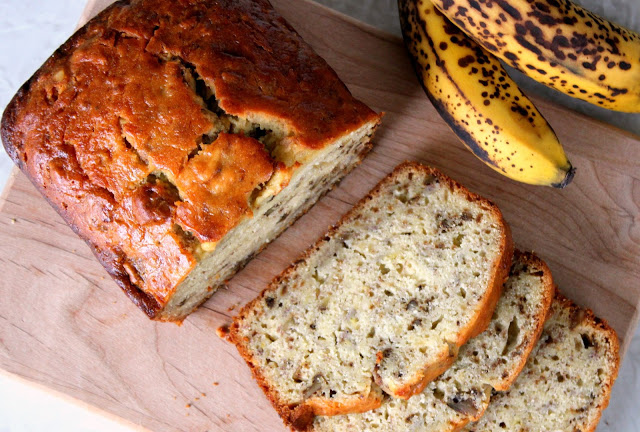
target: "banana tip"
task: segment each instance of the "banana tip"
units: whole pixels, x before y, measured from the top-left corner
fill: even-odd
[[[576,170],[571,164],[564,178],[561,182],[552,184],[553,187],[561,189],[566,187],[573,180]]]

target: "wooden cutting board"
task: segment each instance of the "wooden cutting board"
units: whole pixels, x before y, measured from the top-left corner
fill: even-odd
[[[434,165],[475,191],[494,200],[502,210],[520,248],[536,251],[550,266],[561,290],[614,325],[626,349],[637,323],[640,292],[640,139],[541,100],[538,106],[553,125],[578,171],[574,182],[564,191],[518,184],[492,172],[467,151],[439,117],[417,83],[400,40],[306,0],[273,0],[274,5],[334,68],[356,96],[386,115],[375,140],[375,149],[351,175],[256,258],[248,266],[180,326],[149,321],[118,289],[88,250],[39,195],[23,175],[16,172],[0,200],[0,368],[79,399],[139,425],[158,431],[274,431],[285,430],[234,348],[218,339],[214,330],[228,321],[238,307],[254,297],[265,285],[403,159],[415,160]],[[97,0],[89,3],[85,20],[106,5],[109,0]]]

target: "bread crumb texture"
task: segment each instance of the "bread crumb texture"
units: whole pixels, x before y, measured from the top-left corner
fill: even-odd
[[[455,359],[458,349],[467,339],[481,309],[485,307],[495,278],[504,279],[497,275],[508,243],[508,231],[498,210],[489,202],[473,195],[436,170],[408,163],[399,167],[362,201],[334,228],[255,300],[243,309],[231,327],[231,340],[235,342],[277,407],[313,406],[314,413],[327,415],[363,409],[365,399],[369,410],[381,401],[377,383],[386,391],[421,383],[432,365],[448,365]]]
[[[262,246],[285,228],[360,159],[379,116],[353,97],[328,64],[312,50],[266,0],[203,1],[178,4],[169,0],[127,0],[114,3],[71,37],[18,92],[3,116],[2,135],[5,149],[79,235],[89,242],[98,258],[129,296],[152,317],[179,320],[213,292],[205,287],[217,287]],[[201,265],[223,238],[244,221],[267,211],[266,203],[284,210],[286,216],[264,222],[251,233],[256,239],[230,259],[228,251]],[[305,165],[323,164],[316,170],[306,169],[311,186],[293,178]],[[272,199],[291,183],[298,184],[298,190],[274,203]],[[194,275],[183,288],[184,279],[195,269],[206,270],[207,276]]]
[[[496,393],[485,414],[478,423],[468,426],[465,431],[558,431],[567,432],[595,430],[603,410],[607,407],[612,386],[617,376],[619,364],[619,343],[615,332],[603,321],[593,315],[591,311],[580,308],[559,294],[553,303],[550,317],[546,323],[541,337],[522,372],[509,391]]]
[[[418,432],[440,432],[453,431],[481,416],[489,402],[491,391],[496,388],[507,388],[518,374],[539,336],[554,293],[554,287],[548,267],[535,256],[518,252],[515,256],[509,278],[505,284],[503,294],[498,303],[488,329],[461,347],[458,358],[446,372],[427,386],[423,392],[407,400],[396,399],[386,396],[380,408],[363,413],[329,417],[316,417],[312,429],[317,432],[343,431]]]

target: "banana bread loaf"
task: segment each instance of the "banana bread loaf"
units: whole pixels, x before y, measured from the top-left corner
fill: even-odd
[[[406,163],[398,167],[344,217],[342,221],[239,313],[230,329],[229,337],[249,364],[257,380],[287,424],[300,429],[306,429],[315,415],[334,415],[372,410],[381,404],[383,391],[396,397],[407,398],[422,391],[425,385],[446,370],[456,358],[460,346],[487,327],[508,273],[513,252],[510,232],[499,211],[492,203],[468,191],[435,169],[412,163]]]
[[[541,338],[532,352],[523,370],[509,390],[494,395],[484,415],[477,423],[468,426],[463,430],[477,432],[495,431],[568,432],[591,432],[595,430],[602,413],[609,403],[612,387],[618,373],[619,363],[619,343],[615,331],[602,320],[594,316],[590,310],[582,309],[558,293],[552,304],[550,317],[545,324]]]
[[[89,244],[96,256],[128,296],[153,319],[181,320],[237,271],[240,266],[289,225],[359,162],[369,147],[370,138],[381,117],[353,97],[326,62],[316,54],[266,0],[210,0],[177,2],[169,0],[120,0],[98,15],[60,47],[18,92],[5,111],[2,121],[2,140],[9,155],[75,231]]]
[[[488,329],[462,346],[458,358],[448,370],[427,386],[423,392],[406,401],[385,396],[380,408],[363,413],[329,417],[316,417],[312,429],[316,432],[350,431],[409,432],[451,432],[480,417],[486,408],[493,389],[507,390],[518,375],[540,335],[554,295],[555,287],[549,270],[545,263],[532,254],[516,252],[510,274]]]

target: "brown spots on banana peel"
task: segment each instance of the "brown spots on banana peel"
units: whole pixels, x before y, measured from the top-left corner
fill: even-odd
[[[530,101],[510,78],[498,60],[469,38],[426,0],[399,0],[401,22],[405,43],[412,55],[414,67],[427,94],[437,111],[454,132],[475,155],[494,169],[510,177],[525,181],[535,176],[539,169],[535,161],[545,157],[526,147],[531,144],[534,148],[541,142],[560,148],[561,159],[569,165],[552,130]],[[539,179],[535,180],[535,184],[562,183],[561,168],[555,169],[548,182]]]
[[[463,57],[458,60],[458,65],[463,68],[464,68],[471,64],[475,62],[476,60],[473,55],[470,55]]]
[[[498,170],[505,171],[492,158],[488,151],[479,144],[472,136],[465,127],[452,116],[445,105],[439,100],[431,96],[430,93],[426,93],[440,115],[443,119],[453,131],[474,154],[485,163],[493,167]]]
[[[607,108],[631,112],[640,112],[640,35],[608,21],[566,0],[434,0],[435,5],[486,49],[495,54],[512,66],[544,84],[570,95]]]
[[[521,20],[522,18],[520,13],[517,9],[510,5],[508,1],[502,0],[496,0],[497,4],[509,15],[515,19],[517,20]]]
[[[510,92],[515,86],[497,60],[493,59],[480,47],[463,34],[459,29],[449,22],[439,11],[435,10],[436,14],[446,20],[445,31],[448,36],[450,44],[468,48],[472,53],[459,58],[457,62],[459,67],[468,69],[468,76],[473,78],[482,86],[488,89],[482,93],[484,107],[490,105],[493,99],[505,101],[513,97],[511,111],[519,114],[532,124],[538,114],[531,110],[531,104],[523,106],[518,103],[523,96],[518,88],[513,96]],[[442,41],[439,45],[440,52],[447,50],[449,44]],[[491,124],[493,120],[487,119]],[[424,26],[425,22],[419,22]],[[433,50],[437,52],[434,45]]]

